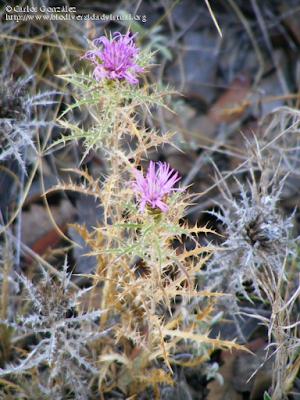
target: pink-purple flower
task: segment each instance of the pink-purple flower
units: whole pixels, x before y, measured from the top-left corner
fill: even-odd
[[[138,79],[136,77],[136,73],[143,72],[143,70],[136,62],[139,50],[136,46],[133,40],[137,33],[130,37],[130,32],[128,31],[125,36],[118,32],[114,32],[114,38],[108,39],[105,35],[94,40],[92,44],[97,44],[101,43],[103,44],[102,48],[89,51],[81,58],[83,58],[94,63],[95,67],[93,74],[94,79],[98,81],[104,78],[111,79],[126,79],[130,84],[134,84],[138,83]]]
[[[174,169],[170,169],[170,165],[165,162],[163,163],[150,161],[146,177],[143,176],[141,172],[136,169],[133,170],[136,180],[131,182],[132,188],[136,190],[137,194],[136,195],[140,203],[139,210],[143,213],[145,206],[153,209],[158,208],[165,212],[168,208],[165,202],[166,195],[174,191],[183,189],[174,188],[173,185],[181,179],[178,175],[178,172],[174,173]],[[156,164],[158,168],[156,170]]]

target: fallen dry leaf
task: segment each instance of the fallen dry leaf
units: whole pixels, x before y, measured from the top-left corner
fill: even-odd
[[[236,119],[244,112],[245,108],[243,104],[247,99],[251,92],[250,82],[250,78],[247,76],[240,76],[235,78],[229,88],[219,97],[217,101],[213,104],[208,113],[208,117],[212,119],[217,124],[221,122],[231,123]]]
[[[49,247],[52,247],[60,238],[59,233],[53,225],[45,206],[37,204],[32,204],[29,210],[22,213],[22,218],[21,239],[24,244],[41,254]],[[51,213],[57,225],[63,230],[65,230],[68,222],[71,222],[71,218],[75,215],[75,210],[68,200],[63,200],[56,206],[51,206]]]

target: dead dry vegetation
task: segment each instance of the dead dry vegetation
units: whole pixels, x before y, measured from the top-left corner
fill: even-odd
[[[74,399],[116,399],[300,400],[299,368],[300,364],[299,319],[300,308],[299,217],[300,181],[300,76],[299,59],[300,37],[300,6],[298,1],[271,0],[267,2],[234,0],[160,0],[59,3],[36,1],[38,8],[72,6],[76,9],[63,15],[83,16],[75,19],[36,18],[13,22],[8,16],[22,13],[1,11],[0,146],[0,399]],[[91,41],[105,35],[110,43],[125,40],[135,58],[130,77],[99,79],[92,74],[97,60],[85,53],[105,45]],[[151,207],[149,195],[158,190],[159,204]],[[113,33],[129,31],[136,35],[133,41]],[[168,183],[173,175],[181,178],[172,189]],[[60,15],[51,8],[41,16]],[[35,15],[26,9],[22,14]]]

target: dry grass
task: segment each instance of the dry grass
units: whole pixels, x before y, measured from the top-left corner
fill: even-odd
[[[234,0],[217,4],[206,0],[199,7],[206,16],[209,32],[216,37],[215,56],[219,61],[219,82],[230,81],[242,60],[235,52],[230,59],[225,57],[234,37],[238,46],[243,41],[250,54],[252,81],[249,87],[228,90],[244,90],[246,94],[237,100],[205,100],[197,93],[198,104],[206,107],[216,129],[211,135],[197,125],[192,130],[185,115],[192,109],[187,104],[192,97],[186,60],[190,44],[183,41],[196,19],[183,26],[175,14],[182,1],[169,2],[162,0],[153,11],[158,18],[150,25],[132,22],[131,29],[139,32],[140,64],[147,71],[135,88],[122,82],[96,82],[91,76],[91,65],[78,59],[86,52],[89,40],[116,29],[116,23],[84,21],[32,21],[12,23],[2,19],[0,39],[2,56],[0,135],[1,186],[0,335],[0,397],[7,399],[69,399],[161,398],[164,388],[176,385],[178,370],[187,375],[188,368],[204,368],[216,349],[247,349],[239,342],[221,335],[226,320],[220,310],[240,316],[245,314],[268,328],[266,359],[274,357],[272,384],[268,391],[272,400],[286,399],[296,389],[300,362],[297,313],[299,309],[299,276],[297,211],[299,187],[299,92],[283,72],[272,34],[272,17],[284,30],[290,14],[286,11],[275,19],[273,2],[263,7],[254,0],[247,7]],[[192,166],[184,175],[182,185],[194,184],[184,192],[175,192],[167,198],[168,211],[140,213],[134,192],[128,182],[133,179],[133,168],[146,169],[149,159],[170,160],[175,153],[174,167],[180,171],[192,159]],[[36,237],[34,246],[21,234],[24,215],[36,201],[46,209],[52,228],[48,235],[39,239],[34,224],[26,231]],[[281,93],[268,95],[262,92],[265,77],[273,72],[277,78]],[[75,212],[66,220],[59,220],[53,209],[64,199]],[[168,83],[174,62],[178,67],[176,91]],[[125,12],[138,13],[139,8],[129,2],[118,7]],[[95,11],[92,5],[77,6],[77,14]],[[88,210],[83,205],[87,196],[93,199],[95,207]],[[260,114],[261,109],[276,101],[282,104]],[[245,339],[242,326],[237,325],[234,334]],[[204,219],[198,210],[209,210],[211,217]],[[246,125],[255,118],[254,134]],[[244,281],[251,281],[253,291],[249,293]],[[221,333],[218,337],[210,332],[215,326]],[[104,12],[118,12],[111,5]],[[180,99],[177,91],[184,91],[185,97]],[[218,98],[215,88],[211,98]],[[67,254],[71,266],[64,260]],[[260,311],[262,305],[269,314]]]

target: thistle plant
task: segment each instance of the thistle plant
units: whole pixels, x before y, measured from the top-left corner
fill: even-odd
[[[66,261],[63,266],[61,282],[57,281],[43,270],[43,277],[38,286],[23,275],[18,276],[20,284],[27,292],[26,308],[30,313],[19,316],[18,320],[2,319],[1,324],[15,333],[14,346],[16,350],[23,341],[32,342],[31,348],[24,357],[20,357],[18,364],[15,360],[9,364],[5,365],[5,369],[0,369],[0,373],[3,377],[2,381],[8,384],[14,375],[24,374],[31,377],[32,383],[24,383],[17,387],[16,398],[38,399],[43,398],[60,399],[65,397],[68,392],[79,399],[88,398],[89,391],[85,383],[88,376],[97,373],[96,362],[88,345],[108,333],[99,331],[96,321],[105,310],[98,310],[86,312],[78,308],[80,298],[92,288],[74,291],[69,288],[71,273],[67,272],[68,265]],[[44,369],[40,377],[36,377],[40,368]],[[1,393],[4,397],[5,390]]]
[[[221,206],[221,211],[210,211],[215,216],[222,222],[226,236],[223,246],[227,253],[215,251],[214,256],[209,262],[207,273],[209,283],[216,289],[225,288],[226,292],[232,293],[233,297],[225,299],[231,310],[242,315],[256,318],[268,328],[269,349],[275,347],[272,386],[270,391],[272,400],[287,399],[299,367],[300,358],[297,349],[300,343],[296,333],[293,329],[299,324],[294,321],[293,308],[300,291],[300,287],[290,288],[287,277],[290,263],[295,255],[295,245],[296,241],[293,237],[293,215],[285,216],[280,212],[279,205],[280,198],[287,176],[278,180],[280,164],[276,169],[269,157],[263,157],[257,141],[253,156],[249,169],[251,179],[246,187],[236,180],[238,188],[238,198],[233,197],[225,184],[221,189],[225,202]],[[259,300],[271,307],[270,319],[239,307],[238,296],[253,303]],[[246,281],[252,284],[252,293],[248,294],[245,285]],[[283,293],[295,290],[288,301]]]
[[[278,182],[277,177],[273,172],[273,167],[265,162],[259,165],[260,178],[258,182],[254,172],[254,167],[250,167],[251,180],[246,187],[236,180],[239,191],[239,199],[234,198],[226,187],[222,190],[225,203],[221,205],[221,212],[210,211],[210,213],[218,218],[225,227],[226,239],[223,246],[229,250],[227,255],[216,253],[214,259],[210,265],[209,273],[211,277],[216,276],[216,282],[224,279],[226,290],[233,294],[239,293],[251,301],[243,283],[248,281],[252,282],[255,295],[262,298],[269,292],[270,279],[275,281],[282,268],[282,264],[287,251],[292,251],[292,216],[286,217],[281,214],[278,206],[281,193],[285,182],[286,176]]]
[[[93,62],[95,67],[91,75],[81,74],[73,74],[60,76],[78,89],[78,94],[73,94],[76,99],[75,103],[68,107],[60,118],[60,124],[71,131],[69,136],[64,136],[59,140],[52,144],[53,147],[71,140],[83,140],[86,148],[83,158],[91,151],[97,149],[102,149],[105,153],[106,158],[116,174],[119,168],[124,166],[127,159],[139,157],[142,151],[168,141],[170,134],[163,137],[150,130],[147,135],[143,137],[136,128],[138,124],[136,109],[144,107],[149,110],[149,105],[163,106],[163,96],[171,92],[158,93],[155,85],[147,85],[141,88],[137,85],[137,74],[146,70],[152,57],[151,53],[139,52],[132,40],[128,31],[126,35],[117,34],[113,39],[104,36],[97,39],[92,43],[102,43],[102,49],[94,48],[86,53],[82,58]],[[73,125],[62,119],[66,113],[78,107],[87,106],[92,120],[88,129],[84,129],[77,123]],[[124,153],[120,148],[120,143],[127,136],[126,140],[136,138],[139,142],[139,150]]]
[[[92,49],[81,58],[93,63],[95,67],[91,74],[73,74],[61,76],[78,89],[75,103],[67,108],[58,121],[70,132],[50,147],[72,140],[83,139],[86,148],[83,158],[91,151],[101,150],[106,163],[106,175],[96,179],[85,171],[79,169],[70,171],[84,178],[80,186],[72,177],[68,183],[60,182],[51,190],[71,190],[93,196],[104,209],[103,220],[97,222],[91,233],[85,226],[73,225],[93,250],[89,254],[97,257],[98,267],[93,274],[82,274],[95,282],[91,297],[101,288],[99,307],[108,311],[100,317],[100,331],[114,327],[106,341],[99,344],[99,386],[102,393],[112,387],[129,395],[135,395],[151,384],[158,395],[160,383],[172,384],[172,363],[181,358],[180,353],[184,348],[199,363],[208,359],[215,346],[240,347],[235,341],[229,342],[209,337],[209,316],[213,310],[211,297],[219,297],[220,293],[198,290],[196,276],[213,250],[213,246],[200,246],[197,239],[198,234],[212,232],[209,228],[196,226],[191,227],[181,221],[189,204],[189,196],[185,188],[175,187],[181,179],[168,163],[150,161],[146,174],[139,170],[140,159],[148,157],[148,152],[165,143],[171,144],[172,133],[163,134],[145,127],[146,115],[150,115],[150,107],[154,105],[166,107],[162,98],[173,91],[158,92],[156,85],[138,86],[138,75],[150,68],[151,54],[139,51],[133,41],[135,35],[117,33],[110,37],[100,37],[92,42]],[[87,106],[91,116],[89,129],[62,119],[70,110]],[[175,240],[181,242],[184,236],[190,238],[194,244],[193,248],[187,250],[183,244],[177,248],[173,245]],[[191,298],[197,299],[191,304]]]

